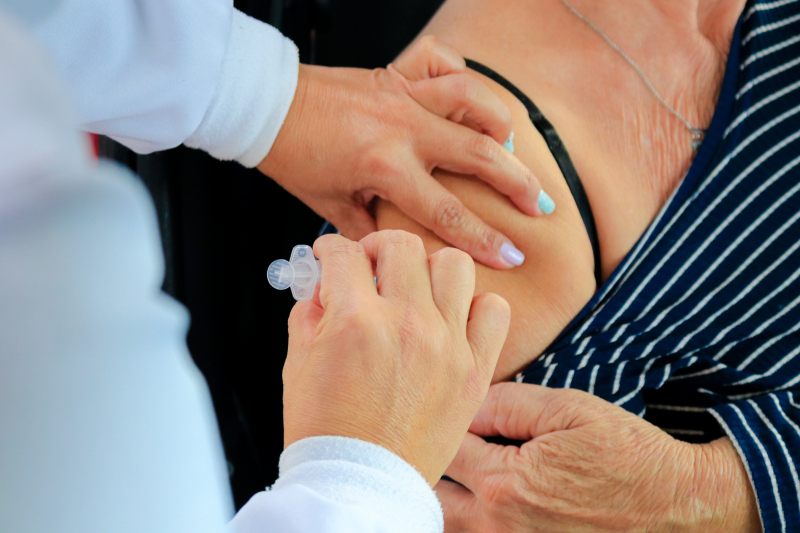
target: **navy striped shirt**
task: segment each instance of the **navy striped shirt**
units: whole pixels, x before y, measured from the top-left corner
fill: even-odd
[[[544,353],[516,378],[521,382],[588,391],[647,419],[675,437],[692,442],[706,442],[725,435],[731,438],[744,462],[756,493],[765,532],[800,531],[800,481],[796,463],[800,462],[800,190],[800,0],[749,1],[737,26],[718,103],[710,129],[687,175],[640,240],[589,303]]]

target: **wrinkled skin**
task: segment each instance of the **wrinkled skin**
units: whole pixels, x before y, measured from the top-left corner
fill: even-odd
[[[676,440],[652,424],[594,396],[575,390],[558,390],[526,384],[506,383],[493,386],[447,474],[464,486],[442,480],[435,488],[445,510],[446,532],[514,533],[649,532],[747,532],[762,531],[756,505],[741,463],[727,438],[705,445],[694,445]],[[481,436],[497,435],[527,442],[518,447],[486,443]]]

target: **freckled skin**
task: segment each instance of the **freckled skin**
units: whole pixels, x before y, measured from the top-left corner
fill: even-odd
[[[694,154],[686,128],[661,107],[633,70],[610,47],[555,0],[448,0],[421,35],[435,35],[464,55],[491,67],[526,93],[554,125],[570,153],[587,192],[598,229],[601,248],[603,279],[607,278],[641,236],[688,169]],[[479,181],[437,171],[434,175],[480,217],[507,235],[527,257],[523,266],[503,272],[477,266],[477,292],[496,292],[508,300],[512,309],[511,329],[494,377],[495,381],[508,379],[538,357],[589,300],[596,289],[591,247],[575,203],[556,164],[520,102],[500,86],[477,74],[512,110],[515,155],[534,172],[556,205],[554,214],[536,219],[524,216],[504,197]],[[598,25],[642,67],[664,98],[692,123],[706,127],[712,118],[735,23],[744,6],[744,0],[690,0],[654,5],[631,0],[573,1],[574,5]],[[408,219],[387,202],[379,201],[375,207],[379,229],[400,228],[421,235],[429,254],[447,244]]]

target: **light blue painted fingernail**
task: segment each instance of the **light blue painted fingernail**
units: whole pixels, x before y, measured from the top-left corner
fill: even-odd
[[[512,131],[508,139],[504,144],[504,146],[509,152],[513,154],[514,152],[514,143],[513,145],[514,134]]]
[[[510,264],[514,266],[519,266],[524,262],[525,258],[524,254],[513,245],[509,243],[504,243],[501,248],[501,254],[504,260]]]
[[[552,213],[555,208],[555,204],[551,197],[543,190],[541,190],[538,197],[538,205],[542,212],[548,215]]]

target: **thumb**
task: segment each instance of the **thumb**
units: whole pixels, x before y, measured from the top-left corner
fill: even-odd
[[[494,372],[499,356],[508,334],[510,322],[510,307],[506,300],[498,295],[490,293],[486,293],[473,298],[467,325],[467,339],[471,347],[480,376],[488,381]]]
[[[484,437],[501,435],[509,439],[528,441],[548,433],[575,428],[585,425],[596,419],[605,402],[587,393],[570,389],[552,389],[536,385],[517,383],[499,383],[491,387],[485,401],[471,425],[470,432]]]

